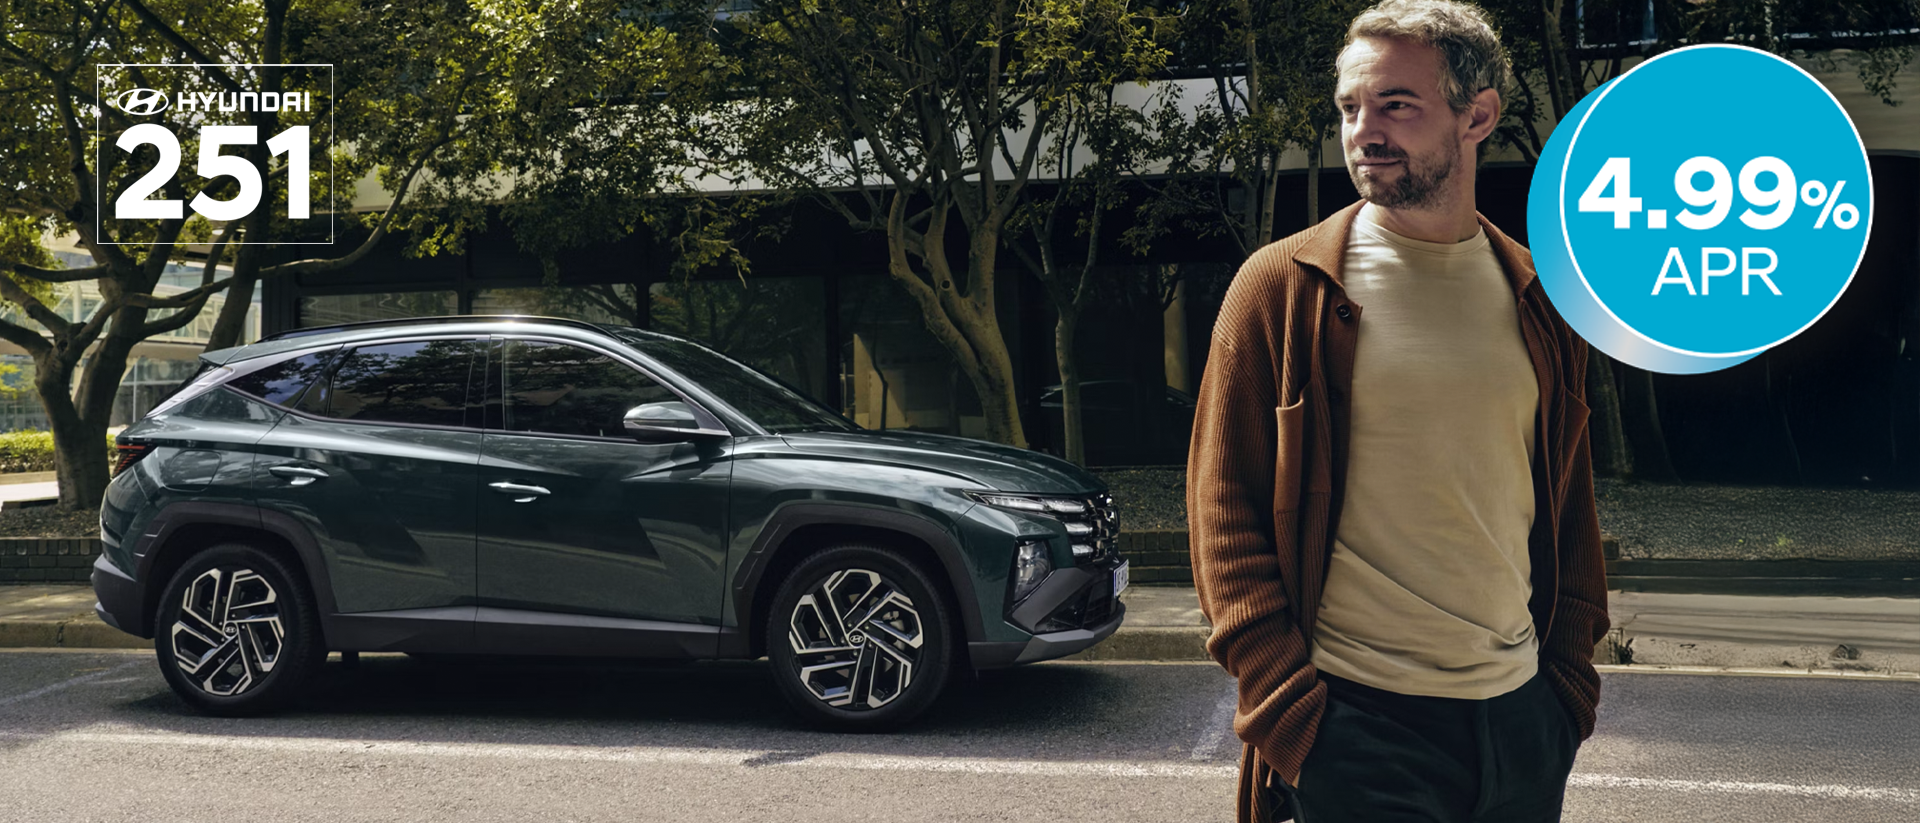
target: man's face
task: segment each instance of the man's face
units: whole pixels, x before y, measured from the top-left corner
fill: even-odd
[[[1428,209],[1438,206],[1443,188],[1460,159],[1463,115],[1455,115],[1440,90],[1441,55],[1434,47],[1395,38],[1360,38],[1346,51],[1341,66],[1335,102],[1342,114],[1342,147],[1349,173],[1360,195],[1376,206],[1393,209]]]

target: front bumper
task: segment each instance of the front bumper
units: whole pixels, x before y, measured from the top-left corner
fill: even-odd
[[[1112,554],[1097,563],[1055,570],[1030,594],[1005,614],[1007,623],[1033,635],[1025,640],[969,643],[970,656],[976,669],[988,669],[1063,657],[1091,647],[1113,634],[1123,622],[1125,609],[1114,590],[1114,573],[1123,562]]]
[[[124,573],[103,554],[94,562],[91,580],[97,599],[95,611],[102,621],[124,632],[143,638],[152,639],[152,633],[143,620],[145,609],[143,588],[133,579]]]
[[[1110,620],[1092,628],[1074,629],[1035,635],[1027,641],[973,642],[968,644],[972,663],[975,669],[992,669],[1064,657],[1094,646],[1116,632],[1124,620],[1125,605],[1115,602]]]

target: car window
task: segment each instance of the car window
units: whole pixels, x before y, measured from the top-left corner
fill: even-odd
[[[604,326],[640,351],[715,395],[771,433],[777,434],[807,431],[847,431],[859,428],[832,410],[775,377],[692,342],[649,334],[629,327]]]
[[[229,380],[226,385],[257,398],[279,405],[292,405],[302,392],[325,372],[336,350],[332,349],[284,360]]]
[[[505,431],[607,437],[627,437],[622,420],[628,410],[648,402],[679,401],[679,397],[649,377],[608,355],[567,344],[524,340],[506,340],[503,345],[499,378],[504,411],[498,422]]]
[[[469,378],[478,340],[431,340],[363,346],[350,351],[334,372],[324,403],[326,416],[363,422],[380,422],[464,426]],[[311,407],[302,397],[301,408]]]

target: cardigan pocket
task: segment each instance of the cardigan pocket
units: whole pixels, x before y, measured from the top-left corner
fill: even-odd
[[[1550,456],[1553,461],[1555,476],[1555,501],[1563,500],[1573,473],[1574,456],[1583,438],[1588,437],[1589,408],[1575,393],[1562,389],[1560,393],[1559,412],[1555,450]]]
[[[1303,390],[1301,398],[1291,405],[1275,407],[1277,426],[1273,507],[1276,512],[1291,512],[1300,509],[1302,494],[1302,479],[1306,462],[1304,453],[1305,395]]]

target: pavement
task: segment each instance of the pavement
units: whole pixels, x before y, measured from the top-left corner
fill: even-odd
[[[55,500],[58,498],[58,484],[55,478],[55,471],[0,474],[0,508],[21,503]]]
[[[1235,689],[1228,675],[1212,663],[1052,662],[998,671],[955,683],[926,717],[896,733],[846,734],[805,729],[776,695],[766,661],[660,666],[550,664],[428,665],[396,655],[364,655],[355,666],[327,664],[307,699],[273,716],[240,719],[195,716],[169,691],[149,651],[0,649],[0,821],[440,821],[757,821],[823,819],[858,821],[1044,821],[1103,823],[1231,820],[1240,749],[1231,729]],[[1572,764],[1562,819],[1572,823],[1739,823],[1787,821],[1910,823],[1920,816],[1920,682],[1873,678],[1682,677],[1603,670],[1598,723]]]
[[[1595,663],[1638,670],[1723,671],[1762,674],[1920,678],[1920,599],[1881,597],[1765,597],[1676,593],[1610,592],[1613,629],[1596,652]],[[67,584],[0,586],[0,648],[149,648],[152,644],[104,625],[93,613],[94,595],[89,586]],[[1104,642],[1071,658],[1086,661],[1208,661],[1205,646],[1210,630],[1191,588],[1134,586],[1121,596],[1129,611],[1121,630]]]

